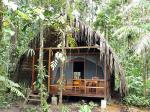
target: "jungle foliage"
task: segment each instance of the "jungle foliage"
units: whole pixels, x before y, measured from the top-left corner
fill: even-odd
[[[15,93],[19,96],[24,96],[20,91],[22,90],[20,86],[11,80],[14,80],[16,67],[20,57],[26,52],[34,54],[32,49],[28,46],[31,40],[40,32],[42,40],[42,30],[47,27],[51,26],[59,30],[62,34],[67,33],[70,41],[71,45],[76,46],[76,44],[73,39],[69,36],[69,32],[71,28],[66,20],[66,15],[68,15],[72,21],[74,17],[75,18],[79,18],[94,29],[105,37],[109,43],[113,48],[117,54],[123,67],[125,72],[128,85],[128,94],[123,100],[126,104],[140,106],[150,106],[150,74],[149,67],[150,63],[149,60],[150,54],[149,50],[150,38],[150,4],[149,0],[8,0],[0,0],[0,86],[3,92],[11,92]],[[47,76],[42,72],[39,76],[39,83]],[[42,88],[41,92],[46,89],[42,85],[38,86]],[[41,72],[44,68],[39,65]],[[1,102],[8,99],[2,99]]]
[[[126,96],[124,100],[127,104],[131,105],[142,106],[149,106],[150,104],[149,96],[150,92],[149,87],[150,80],[149,69],[149,54],[150,56],[149,47],[150,36],[149,34],[150,30],[150,26],[148,17],[150,16],[150,6],[149,8],[150,2],[147,0],[132,0],[128,1],[116,0],[111,0],[111,2],[105,4],[100,10],[94,23],[95,28],[102,34],[102,33],[114,49],[118,55],[120,60],[124,68],[128,85],[128,96]]]

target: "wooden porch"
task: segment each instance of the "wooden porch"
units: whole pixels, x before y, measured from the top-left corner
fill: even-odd
[[[107,98],[111,95],[110,86],[110,72],[108,68],[107,70],[107,63],[111,64],[109,63],[111,62],[106,62],[106,55],[102,53],[104,55],[99,57],[100,59],[101,57],[104,61],[104,75],[102,79],[100,77],[96,77],[98,76],[98,73],[92,75],[94,76],[90,78],[86,78],[74,79],[76,78],[66,79],[64,77],[64,85],[63,96],[73,96],[88,97],[103,98]],[[44,51],[47,52],[48,56],[46,60],[47,60],[48,64],[47,71],[48,69],[48,92],[52,95],[59,95],[59,85],[55,83],[56,84],[52,83],[54,79],[53,72],[50,65],[51,65],[52,59],[53,56],[51,55],[53,54],[57,51],[59,51],[62,49],[60,48],[53,47],[51,48],[44,48]],[[95,46],[86,46],[84,47],[65,47],[66,50],[78,50],[76,51],[78,52],[69,54],[70,55],[80,55],[85,56],[89,55],[94,56],[98,54],[94,52],[95,51],[94,49],[99,49],[99,47]],[[35,69],[36,57],[33,56],[32,63],[32,90],[34,90],[34,84],[33,84],[35,80]],[[90,50],[88,49],[93,49],[93,51],[92,53],[87,52],[85,53],[84,53],[79,50],[83,50],[85,49]],[[96,72],[98,68],[96,67],[95,70]],[[39,51],[39,49],[35,49],[38,51]],[[96,65],[97,66],[97,62]]]
[[[74,96],[89,97],[97,97],[102,98],[106,97],[106,94],[105,93],[109,94],[108,92],[109,90],[108,89],[110,88],[106,87],[105,86],[105,80],[101,79],[72,79],[71,83],[72,82],[73,83],[67,84],[66,82],[64,87],[63,94],[65,96]],[[52,94],[56,95],[60,92],[59,91],[58,85],[50,85],[50,91],[51,89],[50,94],[51,94],[54,95]]]

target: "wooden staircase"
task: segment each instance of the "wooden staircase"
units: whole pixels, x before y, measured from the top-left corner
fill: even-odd
[[[32,93],[32,94],[29,95],[28,101],[31,101],[40,102],[40,97],[38,93],[37,95]]]
[[[25,58],[21,66],[23,66],[21,68],[23,69],[21,70],[29,71],[27,70],[31,71],[32,69],[32,58],[31,57],[29,58]]]
[[[30,103],[32,102],[33,103],[34,102],[39,103],[40,101],[40,96],[37,92],[33,92],[31,89],[27,92],[28,94],[25,100],[23,105],[27,105],[25,104]]]

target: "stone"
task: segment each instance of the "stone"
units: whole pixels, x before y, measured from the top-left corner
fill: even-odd
[[[57,97],[53,96],[52,95],[51,100],[52,105],[57,105],[58,103],[57,104],[57,100],[58,102]]]

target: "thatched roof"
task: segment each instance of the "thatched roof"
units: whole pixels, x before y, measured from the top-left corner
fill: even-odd
[[[90,27],[86,25],[82,22],[78,20],[75,20],[74,24],[74,28],[78,28],[77,32],[75,29],[73,32],[73,34],[77,42],[83,42],[87,45],[92,46],[99,46],[100,51],[102,51],[106,56],[107,61],[110,67],[111,72],[115,71],[115,74],[118,74],[120,79],[120,93],[121,95],[125,95],[127,91],[127,89],[125,75],[124,71],[122,67],[119,62],[118,58],[111,47],[105,39],[106,38],[104,38],[99,34],[95,31],[90,28]]]
[[[121,65],[120,66],[119,61],[116,55],[113,50],[105,39],[99,34],[95,31],[90,28],[90,27],[86,25],[82,22],[78,20],[75,19],[75,20],[72,26],[72,34],[79,46],[81,45],[84,46],[98,46],[101,53],[101,54],[105,54],[106,56],[107,63],[109,66],[110,71],[113,72],[119,76],[120,80],[120,93],[121,95],[125,95],[127,90],[126,82],[125,78],[125,74],[123,69]],[[53,28],[46,28],[44,31],[44,47],[57,47],[57,46],[60,42],[60,33]],[[30,44],[32,48],[36,48],[39,47],[39,38],[34,38],[32,42]]]

